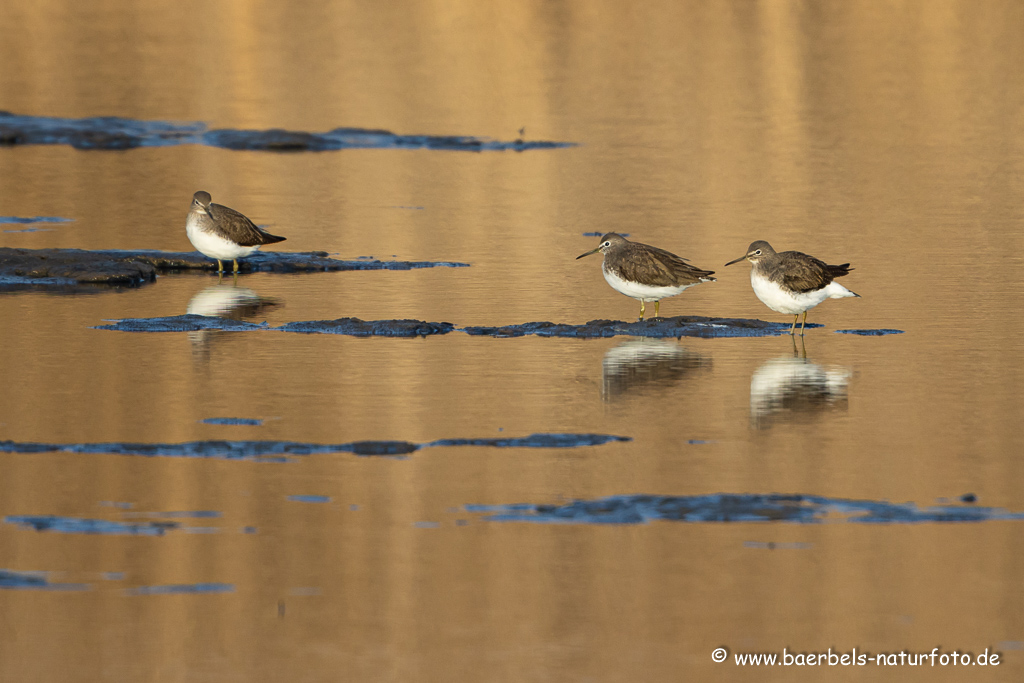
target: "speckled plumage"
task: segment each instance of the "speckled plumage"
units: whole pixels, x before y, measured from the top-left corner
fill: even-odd
[[[776,252],[767,241],[757,240],[750,245],[745,255],[726,264],[728,266],[743,260],[751,261],[751,284],[756,296],[767,306],[777,312],[798,316],[803,313],[805,326],[807,311],[829,298],[860,297],[833,280],[850,272],[849,264],[831,265],[804,253],[795,251]],[[795,332],[796,317],[790,332]]]
[[[201,253],[217,260],[220,267],[220,260],[234,260],[237,273],[237,259],[252,254],[262,245],[280,242],[286,239],[269,233],[260,228],[244,215],[228,207],[212,203],[210,194],[204,191],[194,193],[193,201],[186,222],[186,230],[188,238]]]
[[[641,320],[645,310],[644,303],[655,301],[657,316],[660,299],[676,295],[696,284],[715,281],[712,271],[704,270],[692,265],[685,259],[665,250],[638,242],[632,242],[616,233],[606,233],[598,247],[580,256],[576,259],[598,252],[604,255],[602,271],[606,280],[616,291],[641,301]]]

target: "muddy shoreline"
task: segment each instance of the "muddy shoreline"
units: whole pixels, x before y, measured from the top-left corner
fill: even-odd
[[[189,271],[217,271],[217,262],[197,252],[168,252],[153,250],[30,249],[0,247],[0,292],[30,289],[53,289],[63,291],[87,290],[98,286],[136,287],[155,281],[158,274]],[[327,252],[259,252],[239,261],[239,273],[267,272],[284,273],[352,271],[357,270],[406,270],[437,267],[469,267],[468,263],[363,259],[344,260],[331,258]]]

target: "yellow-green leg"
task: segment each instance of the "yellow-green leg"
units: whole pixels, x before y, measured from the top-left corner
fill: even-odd
[[[218,269],[218,273],[223,273],[223,267],[221,259],[217,259]]]
[[[659,312],[660,300],[656,300],[655,303],[655,318],[659,318]]]
[[[645,308],[645,303],[642,299],[641,304],[640,315],[639,319],[641,322],[644,318]]]
[[[794,315],[794,320],[791,329],[790,333],[791,335],[795,335],[795,326],[799,318],[799,314]]]
[[[803,311],[803,318],[801,328],[801,336],[803,336],[806,323],[807,313],[807,311]]]
[[[233,259],[233,272],[237,275],[238,271],[239,273],[239,268],[237,259]]]

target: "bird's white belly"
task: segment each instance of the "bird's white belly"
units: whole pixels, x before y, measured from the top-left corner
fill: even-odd
[[[834,282],[819,290],[808,292],[792,292],[785,289],[779,284],[760,275],[756,269],[751,269],[751,281],[752,287],[758,299],[771,309],[781,313],[795,315],[813,308],[828,298],[838,298],[844,296],[853,296],[852,292]]]
[[[220,260],[232,260],[247,256],[258,250],[260,245],[250,246],[240,246],[212,232],[202,230],[196,221],[189,219],[186,225],[186,230],[188,238],[195,248],[208,257]]]
[[[602,271],[605,279],[612,288],[625,295],[646,302],[657,301],[664,298],[677,295],[689,287],[699,283],[677,286],[652,286],[628,281],[621,278],[602,265]]]

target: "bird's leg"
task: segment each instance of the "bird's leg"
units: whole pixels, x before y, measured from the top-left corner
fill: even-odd
[[[222,263],[220,259],[217,259],[218,269],[218,273],[223,273],[223,267]]]
[[[239,268],[237,259],[233,259],[233,271],[237,277],[238,271],[239,273]]]
[[[790,333],[791,335],[795,335],[795,326],[799,318],[799,314],[795,314],[793,324]]]
[[[660,300],[656,300],[655,303],[655,318],[659,318],[659,312]]]
[[[639,320],[643,321],[645,309],[645,304],[644,300],[641,299],[641,306]]]
[[[806,324],[807,312],[808,311],[804,311],[803,314],[803,319],[801,327],[801,336],[805,335],[804,334],[804,329]]]

